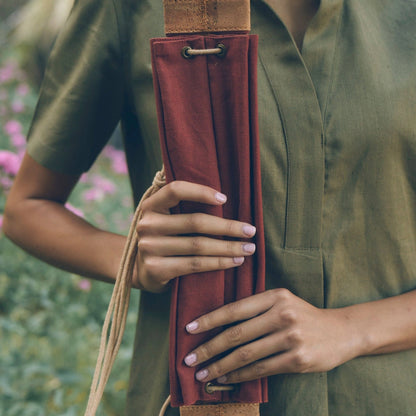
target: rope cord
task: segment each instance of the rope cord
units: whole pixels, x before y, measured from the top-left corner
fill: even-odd
[[[169,407],[171,400],[171,396],[169,395],[162,406],[162,407],[160,411],[159,416],[165,416],[168,407]]]
[[[133,218],[127,238],[112,295],[103,326],[102,331],[99,351],[95,370],[91,386],[87,407],[84,416],[94,416],[100,403],[108,379],[120,346],[125,327],[129,303],[132,284],[132,277],[137,255],[137,250],[138,238],[136,230],[137,225],[142,216],[142,205],[143,201],[151,196],[165,185],[166,181],[164,167],[162,167],[161,171],[157,172],[153,181],[152,185],[144,194],[138,205]],[[166,403],[166,409],[169,403]]]
[[[142,207],[143,201],[150,197],[165,185],[166,181],[164,167],[157,172],[153,180],[152,186],[145,192],[140,201],[134,215],[127,238],[111,299],[103,325],[99,350],[96,366],[91,386],[87,407],[84,416],[95,416],[115,360],[120,347],[125,328],[132,283],[132,277],[137,255],[137,248],[138,238],[136,230],[138,223],[142,217]],[[218,391],[233,390],[235,386],[219,386],[211,383],[207,383],[207,392],[211,393]],[[164,416],[171,400],[169,395],[160,410],[159,416]]]
[[[196,56],[213,55],[215,55],[219,57],[224,57],[226,54],[227,50],[224,44],[220,43],[216,45],[216,48],[202,49],[194,49],[189,46],[184,46],[181,51],[182,56],[187,59],[190,59]]]

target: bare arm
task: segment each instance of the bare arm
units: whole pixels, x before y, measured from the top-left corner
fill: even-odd
[[[254,235],[256,229],[248,224],[198,213],[171,215],[169,210],[183,200],[199,202],[214,205],[222,205],[227,199],[214,189],[201,185],[178,181],[167,185],[147,200],[143,206],[143,218],[138,225],[139,241],[136,273],[133,279],[133,285],[138,288],[155,292],[163,292],[171,280],[179,276],[197,272],[231,268],[242,264],[245,256],[251,255],[255,250],[254,244],[239,241],[223,241],[222,236],[245,239]],[[122,236],[97,229],[65,208],[64,204],[77,181],[78,177],[56,173],[43,167],[30,157],[26,155],[8,198],[4,219],[4,231],[9,238],[35,256],[47,262],[63,269],[100,280],[115,281],[126,238]],[[214,237],[209,239],[208,233]]]
[[[4,232],[10,239],[33,255],[60,268],[86,276],[101,280],[111,281],[115,279],[125,240],[125,237],[97,229],[87,222],[67,210],[64,205],[69,195],[77,181],[78,177],[56,173],[41,166],[29,156],[25,155],[19,172],[7,200],[4,218]]]

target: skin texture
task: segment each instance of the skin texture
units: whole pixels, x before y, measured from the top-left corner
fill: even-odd
[[[57,267],[97,279],[111,282],[115,280],[126,237],[97,229],[65,208],[64,204],[79,177],[56,173],[41,166],[26,154],[9,195],[5,209],[3,229],[5,234],[16,243],[35,256]],[[197,235],[199,234],[240,238],[252,237],[255,233],[255,228],[248,224],[197,213],[189,215],[169,215],[169,208],[178,204],[181,199],[216,205],[224,204],[226,198],[215,190],[202,186],[180,181],[168,185],[147,200],[143,206],[143,217],[138,225],[139,239],[139,259],[133,281],[134,286],[141,289],[158,293],[166,291],[171,280],[178,276],[191,273],[235,267],[242,264],[245,256],[253,254],[255,250],[254,244],[226,241]]]
[[[237,383],[275,374],[288,373],[303,373],[328,371],[353,358],[364,355],[389,353],[416,347],[416,291],[378,301],[336,309],[319,309],[306,302],[285,289],[274,289],[225,306],[210,313],[187,325],[188,333],[196,334],[225,325],[233,325],[211,340],[190,353],[185,359],[185,363],[190,366],[201,366],[195,377],[201,381],[209,381],[215,379],[221,383]],[[235,347],[232,352],[205,368],[202,363]]]
[[[226,325],[232,325],[207,343],[190,352],[184,361],[191,366],[201,366],[196,377],[202,381],[217,379],[224,383],[235,383],[280,373],[298,373],[327,371],[359,355],[391,353],[416,347],[416,291],[378,301],[336,309],[319,309],[284,289],[275,289],[229,304],[200,318],[187,326],[188,333],[198,333]],[[99,230],[65,209],[64,204],[78,178],[53,172],[43,167],[26,155],[7,201],[4,220],[4,231],[11,239],[34,255],[58,267],[101,280],[114,281],[125,241],[125,237]],[[145,201],[143,218],[138,225],[139,239],[139,259],[134,279],[135,287],[154,292],[164,292],[173,278],[186,273],[237,267],[247,255],[251,255],[254,247],[250,245],[250,252],[245,251],[247,243],[219,240],[216,236],[239,238],[254,236],[255,230],[248,224],[201,214],[169,215],[169,209],[184,200],[213,204],[224,204],[224,196],[211,188],[185,182],[173,182]],[[204,369],[203,362],[231,349],[236,348]]]
[[[242,264],[245,256],[253,254],[255,250],[255,245],[251,243],[244,243],[237,241],[227,241],[216,239],[215,236],[223,236],[237,238],[245,238],[254,236],[255,228],[249,224],[224,219],[200,213],[170,215],[169,209],[179,204],[180,201],[192,201],[214,205],[222,205],[226,200],[226,196],[217,192],[211,188],[186,182],[176,181],[166,186],[143,203],[143,216],[139,223],[137,228],[139,239],[138,286],[153,292],[162,292],[173,278],[183,275],[206,271],[232,268]]]
[[[191,366],[198,366],[197,378],[203,381],[217,379],[224,383],[234,383],[280,373],[301,373],[327,371],[355,357],[362,355],[391,353],[416,347],[416,291],[378,301],[336,309],[319,309],[284,289],[275,289],[232,303],[201,317],[187,326],[188,333],[198,333],[226,325],[230,327],[207,343],[190,352],[184,361]],[[191,215],[170,215],[169,209],[186,200],[214,205],[226,203],[223,196],[214,189],[184,182],[174,182],[153,195],[144,205],[144,215],[138,226],[139,240],[137,268],[133,281],[136,288],[158,293],[167,290],[171,280],[178,276],[196,272],[237,267],[256,250],[254,246],[237,240],[254,236],[255,230],[248,224],[196,213]],[[54,173],[43,167],[26,155],[9,196],[5,210],[3,229],[7,236],[34,255],[58,267],[100,280],[114,282],[126,237],[97,229],[65,209],[64,204],[79,177]],[[318,6],[316,1],[269,0],[270,6],[278,12],[300,48],[305,31]],[[204,368],[204,362],[220,354],[221,358]]]
[[[267,0],[266,2],[279,16],[291,34],[300,51],[301,50],[305,33],[310,22],[318,10],[320,4],[320,0]]]

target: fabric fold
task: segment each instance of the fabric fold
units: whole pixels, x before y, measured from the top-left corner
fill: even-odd
[[[232,402],[259,403],[267,400],[266,380],[257,380],[241,384],[234,392],[217,392],[210,394],[205,391],[204,384],[195,380],[195,373],[198,369],[187,367],[182,360],[189,352],[218,333],[221,329],[198,335],[189,335],[185,330],[185,325],[196,318],[225,304],[264,290],[264,238],[262,214],[256,87],[257,37],[253,35],[194,35],[151,40],[152,60],[161,145],[167,181],[182,180],[207,185],[226,194],[228,198],[227,203],[222,207],[183,202],[175,212],[189,213],[200,212],[250,223],[257,227],[255,241],[257,248],[255,255],[247,258],[242,266],[230,270],[193,274],[176,279],[173,286],[170,331],[170,381],[173,407],[198,403]],[[226,46],[226,57],[211,55],[186,59],[181,55],[182,47],[189,46],[194,49],[214,49],[219,42]]]

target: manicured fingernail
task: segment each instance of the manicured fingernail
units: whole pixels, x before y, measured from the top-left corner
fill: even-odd
[[[209,370],[206,369],[202,370],[196,373],[196,379],[199,381],[201,381],[205,379],[208,375],[208,371]]]
[[[194,321],[186,325],[186,329],[188,332],[192,332],[198,329],[199,325],[197,321]]]
[[[243,233],[248,236],[250,237],[254,236],[256,232],[256,228],[254,226],[248,225],[244,225],[243,228]]]
[[[255,244],[251,243],[246,243],[245,245],[244,243],[242,247],[244,252],[246,253],[253,254],[256,248]]]
[[[225,375],[220,377],[217,379],[217,382],[221,384],[226,383],[227,379],[227,375],[226,377]]]
[[[215,195],[216,200],[221,203],[225,203],[227,199],[226,195],[225,195],[221,193],[217,192]]]
[[[244,257],[234,257],[233,260],[234,263],[237,264],[242,264],[244,261]]]
[[[187,366],[191,366],[197,361],[197,357],[195,353],[191,353],[185,357],[184,361]]]

